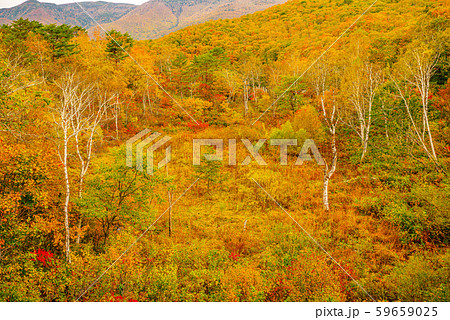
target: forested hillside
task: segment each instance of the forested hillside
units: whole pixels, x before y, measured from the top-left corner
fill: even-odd
[[[0,301],[450,301],[449,273],[450,197],[450,7],[447,0],[389,0],[373,2],[357,0],[293,1],[237,19],[215,21],[188,27],[157,40],[137,41],[127,33],[111,30],[108,37],[96,33],[92,39],[84,29],[67,25],[55,26],[21,19],[0,28]],[[127,166],[126,141],[146,128],[170,137],[171,161],[152,174]],[[203,157],[200,165],[193,165],[193,139],[224,139],[223,162]],[[311,161],[296,162],[303,143],[312,139],[323,157],[325,165]],[[270,144],[268,139],[297,139],[297,146],[289,145],[286,163],[280,160],[280,146]],[[258,165],[254,153],[259,152],[266,165]],[[163,147],[156,155],[158,161],[164,157]],[[232,164],[234,139],[237,160]],[[242,139],[248,139],[255,147],[250,149]]]
[[[235,18],[258,11],[263,10],[275,5],[286,2],[286,0],[155,0],[148,1],[136,8],[119,19],[103,26],[105,29],[114,29],[123,32],[127,32],[137,39],[153,39],[158,38],[185,27],[211,20],[226,19]],[[95,25],[92,30],[96,29]]]
[[[136,39],[151,39],[158,38],[190,25],[196,24],[211,20],[236,18],[254,12],[263,10],[275,5],[286,2],[286,0],[151,0],[138,5],[100,1],[92,1],[70,2],[63,4],[57,4],[28,0],[19,5],[9,8],[0,8],[0,24],[9,24],[13,21],[22,18],[37,21],[44,24],[64,24],[86,28],[90,34],[103,29],[113,29],[123,32],[127,32]],[[102,24],[102,29],[96,24]]]

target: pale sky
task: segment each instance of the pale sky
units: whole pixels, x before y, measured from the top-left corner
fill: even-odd
[[[141,4],[148,1],[149,0],[74,0],[78,2],[90,2],[101,1],[119,3]],[[26,1],[27,0],[0,0],[0,8],[7,8],[16,6]],[[39,0],[37,1],[42,2],[53,3],[58,4],[73,3],[74,1],[70,0]]]

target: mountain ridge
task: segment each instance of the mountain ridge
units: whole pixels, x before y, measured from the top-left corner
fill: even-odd
[[[40,2],[36,0],[29,0],[11,8],[0,9],[0,23],[5,24],[11,23],[14,20],[21,18],[38,21],[44,24],[67,24],[75,26],[79,26],[85,28],[90,28],[96,24],[76,3],[71,3],[58,5],[52,3]],[[112,3],[104,1],[98,1],[94,2],[80,2],[80,5],[99,23],[106,23],[114,21],[118,19],[136,7],[136,5],[121,3]]]
[[[248,14],[263,10],[275,5],[287,2],[287,0],[152,0],[139,5],[120,3],[111,3],[106,1],[86,2],[79,3],[89,14],[88,16],[76,3],[61,4],[60,5],[32,0],[28,0],[15,7],[0,9],[0,24],[9,24],[13,21],[22,18],[37,21],[44,24],[66,24],[86,28],[91,33],[98,27],[89,15],[93,17],[106,30],[115,29],[122,32],[127,32],[134,38],[140,40],[158,38],[188,26],[212,20],[236,18]]]
[[[105,29],[115,29],[122,32],[127,32],[137,39],[155,39],[188,26],[201,23],[212,20],[236,18],[248,14],[267,9],[272,6],[287,2],[287,0],[181,0],[158,0],[154,1],[149,1],[139,6],[126,14],[116,21],[107,24]],[[152,16],[152,20],[147,18]]]

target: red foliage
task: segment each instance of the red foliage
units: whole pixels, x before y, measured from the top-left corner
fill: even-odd
[[[292,266],[283,266],[284,272],[278,273],[274,279],[273,285],[267,293],[266,301],[284,301],[289,294],[290,289],[289,282],[293,276],[293,271],[297,271],[297,268]]]
[[[196,122],[191,121],[187,123],[187,126],[191,129],[197,130],[200,129],[204,129],[208,127],[209,127],[209,123],[199,122],[196,123]]]
[[[445,116],[448,120],[448,116],[450,109],[450,102],[449,104],[450,98],[450,79],[449,79],[445,87],[439,90],[438,95],[439,99],[436,99],[434,103],[438,110],[442,112],[443,116]]]
[[[123,296],[120,295],[116,296],[114,294],[114,292],[109,300],[111,302],[123,302],[124,300]]]
[[[230,253],[229,258],[230,258],[235,261],[237,261],[239,259],[240,255],[241,254],[235,253]]]
[[[134,299],[131,298],[125,301],[125,298],[121,295],[117,295],[116,297],[114,293],[112,293],[112,295],[110,299],[109,298],[109,302],[139,302],[138,300]]]
[[[222,102],[226,100],[226,97],[222,94],[215,94],[214,96],[214,100],[219,101],[217,102]]]
[[[350,284],[356,277],[354,270],[349,266],[343,266],[344,270],[348,273],[343,272],[343,270],[339,267],[337,265],[333,265],[333,268],[336,272],[339,280],[339,284],[341,292],[347,296],[350,294],[353,289],[354,288],[350,286]],[[352,278],[350,278],[351,275]]]
[[[37,261],[42,264],[43,267],[50,267],[53,261],[53,253],[43,250],[39,248],[39,249],[31,253],[36,255],[36,259],[31,259],[31,261]]]
[[[208,84],[204,83],[200,83],[199,88],[202,89],[209,89],[210,87]]]

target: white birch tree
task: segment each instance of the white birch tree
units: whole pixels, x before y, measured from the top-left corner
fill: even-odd
[[[339,78],[337,75],[337,67],[330,64],[326,61],[320,62],[311,70],[310,82],[314,92],[315,98],[321,110],[324,120],[324,122],[330,135],[331,161],[329,164],[324,158],[325,165],[323,177],[323,206],[326,211],[330,211],[329,198],[329,183],[336,170],[337,166],[338,152],[336,142],[336,132],[338,127],[341,122],[340,111],[340,107],[337,94],[338,94]]]
[[[100,123],[105,120],[107,113],[111,107],[115,105],[116,96],[101,91],[98,87],[91,91],[91,97],[84,102],[88,103],[86,110],[84,108],[84,113],[80,112],[75,114],[71,123],[72,130],[75,134],[75,147],[79,163],[78,197],[81,199],[83,196],[83,189],[84,179],[88,171],[92,156],[92,151],[96,136]],[[80,232],[82,225],[82,215],[80,215],[78,225],[77,243],[80,243]]]
[[[408,118],[410,122],[411,132],[414,141],[426,154],[431,161],[439,168],[439,165],[434,143],[429,117],[430,83],[432,77],[436,70],[436,66],[439,60],[440,54],[437,50],[423,43],[416,41],[411,46],[400,61],[397,67],[397,74],[391,78],[403,103]],[[415,110],[415,96],[419,97],[420,111]]]
[[[361,143],[361,153],[360,162],[364,159],[367,150],[371,128],[373,120],[373,111],[374,103],[377,91],[383,80],[383,75],[381,69],[371,63],[367,60],[357,56],[350,61],[350,65],[345,71],[343,90],[350,107],[346,118],[346,124],[355,131],[359,138]]]
[[[58,99],[55,104],[49,107],[53,118],[53,123],[56,135],[56,144],[59,157],[63,167],[65,190],[64,207],[65,249],[66,261],[70,264],[70,222],[69,220],[70,202],[72,191],[72,180],[69,173],[71,151],[73,147],[80,161],[80,176],[78,192],[82,194],[83,179],[87,172],[92,154],[92,149],[95,131],[104,116],[109,104],[110,99],[105,96],[95,96],[101,90],[93,85],[88,85],[73,72],[66,72],[63,76],[55,82],[58,93]],[[84,141],[85,151],[80,150],[82,142],[80,137],[83,132],[87,137]],[[74,142],[75,146],[71,143]]]

